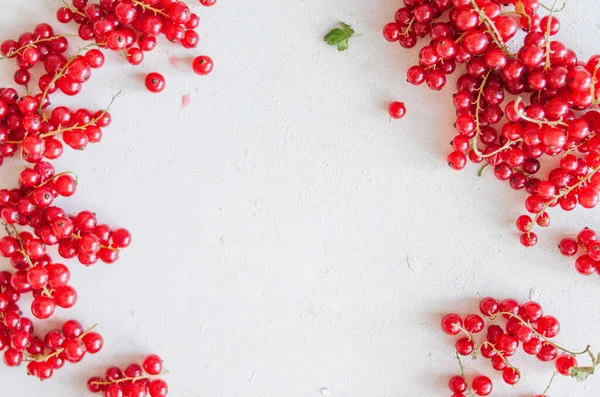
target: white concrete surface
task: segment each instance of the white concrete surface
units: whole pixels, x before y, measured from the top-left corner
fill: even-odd
[[[102,142],[81,152],[67,150],[56,169],[76,171],[81,181],[75,198],[61,201],[69,210],[92,209],[104,222],[132,229],[134,242],[115,266],[73,267],[73,280],[81,295],[76,308],[58,312],[56,319],[78,318],[87,325],[98,323],[107,343],[101,353],[62,370],[49,382],[41,383],[26,376],[25,369],[0,368],[0,394],[12,397],[86,396],[85,380],[113,364],[125,365],[151,351],[165,357],[172,397],[373,397],[448,396],[447,377],[457,373],[452,340],[441,333],[438,323],[442,313],[475,311],[478,297],[489,295],[527,300],[532,290],[547,310],[562,319],[561,343],[578,348],[590,343],[600,350],[599,278],[577,276],[571,259],[561,258],[555,247],[559,237],[587,225],[600,227],[597,211],[554,216],[552,229],[541,232],[541,242],[535,249],[521,249],[512,222],[521,212],[524,195],[510,190],[490,174],[478,179],[474,166],[456,174],[444,164],[452,129],[451,87],[438,94],[405,84],[404,72],[417,57],[381,39],[380,28],[392,17],[400,1],[221,0],[213,9],[199,9],[201,46],[191,53],[164,43],[136,69],[113,56],[74,99],[54,96],[54,102],[101,109],[115,92],[123,91],[113,110],[113,121]],[[600,50],[597,1],[570,2],[563,14],[563,40],[586,57]],[[0,38],[10,37],[43,21],[53,22],[58,1],[0,1]],[[498,396],[534,396],[542,392],[552,371],[524,357],[524,378],[516,390],[509,389],[494,373]],[[342,54],[322,43],[322,36],[340,20],[350,23],[363,36],[352,39],[350,50]],[[549,396],[598,396],[600,380],[591,378],[585,385],[558,378]],[[198,53],[211,54],[217,66],[208,78],[193,75],[189,58]],[[157,96],[143,89],[143,74],[157,70],[167,77],[167,89]],[[385,111],[390,100],[405,100],[409,111],[404,120],[390,122]],[[2,186],[15,186],[20,163],[10,160],[0,170]],[[7,83],[16,65],[0,61],[0,82]],[[177,67],[171,66],[165,49],[183,58]],[[192,105],[182,109],[181,101],[184,94],[192,94]],[[481,373],[494,374],[490,365],[480,366]]]

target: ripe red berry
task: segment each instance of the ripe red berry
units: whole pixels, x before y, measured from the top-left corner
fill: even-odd
[[[463,324],[461,317],[456,314],[448,314],[442,318],[441,325],[443,332],[449,335],[457,335],[461,331]]]
[[[474,378],[472,382],[472,388],[475,393],[479,396],[488,396],[492,392],[493,386],[492,381],[488,377],[484,376],[479,376]]]
[[[204,55],[196,57],[193,61],[192,66],[195,73],[199,75],[207,75],[213,71],[214,65],[213,60],[209,56]]]
[[[395,102],[390,103],[388,109],[389,116],[395,119],[401,119],[406,113],[406,108],[404,103],[395,101]]]
[[[162,366],[163,362],[161,358],[155,354],[151,354],[146,357],[143,362],[143,368],[148,374],[153,375],[159,375],[162,371]]]
[[[578,365],[577,359],[573,356],[565,353],[560,356],[556,359],[555,366],[558,373],[565,376],[570,376],[570,369]]]
[[[161,74],[153,72],[147,75],[145,80],[145,84],[147,88],[150,92],[157,93],[163,91],[165,87],[165,79]]]

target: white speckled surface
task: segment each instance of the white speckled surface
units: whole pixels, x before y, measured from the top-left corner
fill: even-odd
[[[577,276],[571,261],[560,257],[555,247],[559,236],[587,225],[600,227],[597,211],[556,216],[536,249],[522,250],[513,231],[513,220],[521,212],[523,195],[511,191],[490,175],[478,179],[474,166],[455,174],[444,164],[452,123],[451,88],[437,94],[404,83],[409,54],[381,39],[380,29],[392,16],[400,1],[221,0],[214,9],[200,9],[201,52],[215,58],[216,70],[209,78],[192,75],[185,51],[161,44],[183,58],[177,67],[170,66],[167,52],[157,50],[137,69],[111,58],[74,100],[55,95],[54,102],[101,108],[121,89],[104,141],[79,153],[69,151],[56,165],[59,170],[75,170],[81,179],[77,196],[62,202],[69,210],[92,209],[106,222],[131,228],[135,241],[115,266],[73,267],[73,280],[80,293],[79,304],[68,312],[60,311],[56,319],[78,318],[86,324],[98,323],[107,343],[102,353],[61,371],[49,382],[41,383],[27,377],[24,369],[0,368],[1,394],[12,397],[85,396],[84,381],[111,364],[126,364],[148,352],[156,352],[166,359],[172,397],[372,397],[447,396],[446,377],[456,373],[452,342],[439,331],[440,314],[452,309],[467,314],[482,295],[528,299],[531,290],[550,313],[562,319],[561,343],[577,348],[591,342],[600,350],[598,298],[600,278]],[[600,50],[597,0],[571,1],[563,15],[563,40],[586,57]],[[0,1],[0,39],[44,21],[53,21],[58,1]],[[530,368],[517,390],[498,386],[496,396],[530,397],[543,391],[549,377],[535,361],[524,357],[520,362]],[[350,50],[341,54],[321,43],[321,37],[340,19],[352,24],[362,37],[353,38]],[[549,396],[598,396],[600,380],[592,379],[584,385],[558,378]],[[156,70],[165,73],[168,88],[160,95],[150,95],[142,86],[142,74]],[[385,108],[392,99],[407,101],[408,113],[403,121],[389,122]],[[14,186],[19,163],[11,160],[0,169],[1,186]],[[0,62],[0,83],[7,83],[15,64]],[[192,104],[184,109],[180,103],[184,94],[192,94]],[[482,373],[493,374],[486,364]]]

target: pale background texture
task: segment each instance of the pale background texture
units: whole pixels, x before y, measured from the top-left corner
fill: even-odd
[[[456,174],[444,164],[453,127],[452,84],[439,94],[405,84],[405,71],[416,59],[416,51],[408,52],[384,41],[379,30],[393,15],[401,1],[222,0],[210,10],[193,3],[201,18],[201,46],[190,52],[164,43],[137,69],[111,55],[106,67],[95,72],[78,97],[53,96],[54,103],[103,109],[113,93],[123,90],[112,111],[113,121],[102,142],[78,153],[68,149],[55,168],[75,171],[81,179],[76,197],[58,202],[73,211],[91,209],[101,221],[131,229],[135,240],[116,265],[72,266],[73,281],[81,296],[75,309],[57,312],[56,320],[77,318],[87,326],[97,322],[107,344],[101,353],[62,370],[48,383],[27,378],[24,369],[0,368],[1,395],[16,397],[86,396],[84,380],[115,364],[123,366],[147,353],[156,352],[165,358],[172,397],[371,397],[450,396],[445,384],[458,368],[453,358],[453,341],[439,331],[439,316],[451,310],[468,315],[481,296],[514,297],[525,302],[532,295],[563,322],[559,341],[576,349],[590,343],[600,350],[599,276],[586,278],[575,273],[572,260],[561,257],[555,247],[560,236],[587,225],[600,227],[597,211],[582,211],[554,216],[552,229],[540,232],[541,243],[534,249],[521,249],[512,223],[523,207],[524,196],[489,175],[478,179],[476,166]],[[572,1],[562,14],[564,42],[586,57],[600,50],[597,0]],[[59,27],[53,15],[59,1],[0,1],[0,38],[13,37],[43,21]],[[552,371],[520,353],[525,378],[515,391],[504,385],[488,364],[479,367],[485,375],[493,375],[498,396],[530,397],[542,392]],[[348,52],[340,53],[322,43],[322,36],[340,20],[350,23],[362,37],[353,38]],[[584,385],[560,377],[550,396],[598,396],[600,379],[591,379]],[[208,78],[193,75],[189,61],[196,54],[212,55],[216,70]],[[168,86],[161,95],[152,95],[143,88],[144,73],[162,71]],[[390,122],[385,109],[390,100],[406,100],[409,114],[402,120]],[[0,170],[2,186],[15,187],[19,161],[8,161]],[[3,84],[17,67],[12,61],[0,63]],[[165,49],[182,57],[178,67],[171,66]],[[192,105],[182,109],[183,94],[192,94]],[[72,33],[74,24],[60,27],[60,31]]]

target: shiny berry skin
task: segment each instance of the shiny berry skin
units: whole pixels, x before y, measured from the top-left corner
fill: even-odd
[[[99,377],[91,377],[87,382],[87,387],[90,392],[94,393],[98,393],[102,391],[105,387],[104,385],[97,384],[104,381]]]
[[[161,74],[154,72],[147,74],[145,81],[145,84],[148,90],[153,93],[158,93],[164,90],[165,86],[165,79]]]
[[[3,357],[4,359],[4,363],[9,367],[13,367],[17,366],[22,363],[23,357],[23,353],[20,351],[15,350],[15,349],[10,348],[6,350],[5,349]]]
[[[83,334],[84,330],[83,331],[83,326],[78,321],[74,320],[67,320],[63,325],[61,331],[64,336],[68,338],[76,338]]]
[[[209,56],[203,55],[195,58],[192,64],[192,68],[195,73],[199,75],[207,75],[211,73],[214,67],[214,62]]]
[[[589,254],[585,254],[578,257],[575,262],[575,268],[578,273],[588,276],[594,274],[597,268],[597,264],[598,262],[591,258]]]
[[[454,170],[460,170],[464,169],[467,163],[467,158],[464,153],[458,151],[454,151],[448,155],[447,160],[449,167],[453,169]]]
[[[488,396],[492,392],[493,386],[492,381],[488,377],[484,376],[479,376],[474,378],[472,382],[472,388],[475,393],[479,396]]]
[[[577,236],[577,242],[581,245],[586,247],[589,243],[593,241],[597,241],[597,237],[596,232],[591,229],[587,228],[584,228]]]
[[[388,107],[388,112],[391,118],[396,119],[401,119],[406,113],[406,108],[404,103],[395,101],[395,102],[390,103]]]
[[[560,330],[560,323],[555,317],[551,316],[544,316],[539,319],[537,323],[537,331],[544,336],[548,338],[554,338],[559,334]]]
[[[484,327],[484,321],[480,316],[475,314],[472,314],[467,316],[464,320],[464,327],[467,332],[474,334],[478,333],[482,331]]]
[[[166,397],[168,393],[168,388],[167,384],[164,380],[160,379],[156,379],[156,380],[151,381],[149,385],[148,384],[148,389],[150,397]]]
[[[103,339],[101,335],[96,332],[90,332],[83,336],[82,341],[86,347],[87,353],[94,354],[101,350],[103,346]]]
[[[163,361],[158,355],[153,354],[147,356],[144,360],[142,365],[144,370],[151,375],[159,375],[162,371]]]
[[[519,372],[514,369],[510,367],[506,367],[503,371],[502,375],[503,379],[507,384],[512,385],[516,384],[520,379],[520,375]]]
[[[217,0],[199,0],[200,4],[204,6],[209,7],[214,6],[216,4]]]
[[[457,353],[464,356],[467,356],[472,355],[475,349],[475,346],[473,341],[466,337],[459,339],[456,343],[456,349]]]
[[[481,300],[479,305],[480,311],[484,316],[489,317],[490,317],[496,314],[500,311],[500,303],[495,299],[491,297],[486,297]]]
[[[578,364],[577,360],[574,356],[565,353],[561,355],[556,359],[555,366],[558,373],[565,376],[570,376],[569,372],[572,367],[576,367]]]
[[[558,356],[558,352],[557,348],[545,342],[541,343],[541,348],[538,354],[537,353],[537,358],[541,361],[546,362],[553,361]]]
[[[457,335],[461,331],[463,324],[461,317],[456,314],[448,314],[442,318],[441,325],[443,332],[449,335]]]
[[[526,321],[532,323],[536,323],[543,315],[543,311],[542,306],[535,302],[530,301],[523,304],[519,310],[520,316]]]
[[[558,246],[561,253],[562,254],[566,256],[573,256],[577,254],[579,247],[576,241],[572,239],[568,238],[563,238],[565,239],[562,239]]]
[[[41,319],[47,319],[53,315],[56,307],[56,305],[53,299],[49,297],[45,296],[41,296],[35,298],[32,303],[31,308],[32,313],[36,318]]]

